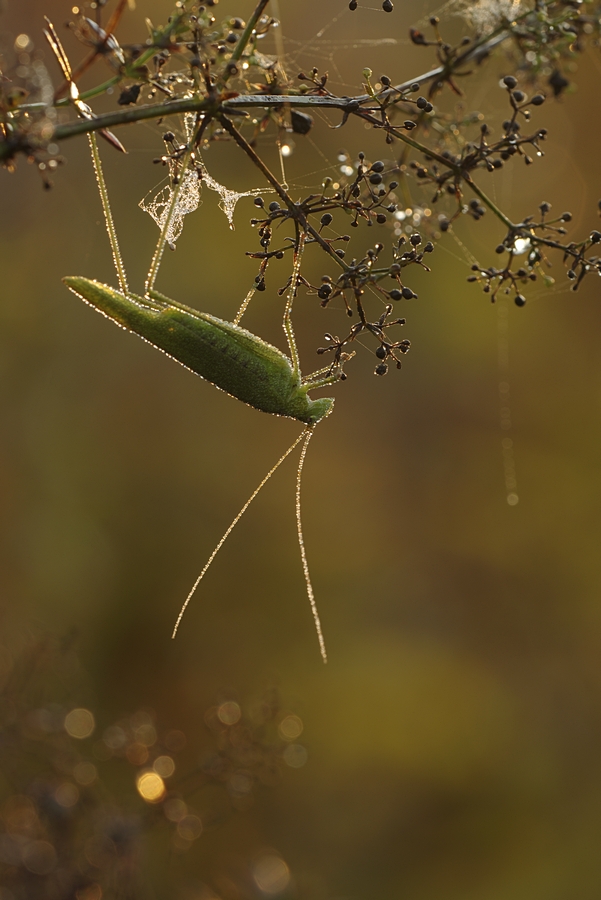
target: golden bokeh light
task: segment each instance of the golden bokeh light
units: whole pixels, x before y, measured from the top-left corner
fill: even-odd
[[[168,820],[176,823],[181,821],[187,814],[188,809],[185,801],[180,798],[174,797],[170,797],[165,802],[163,806],[163,810]]]
[[[195,815],[185,815],[179,822],[177,826],[177,833],[183,840],[191,842],[199,838],[202,832],[203,828],[201,819]]]
[[[253,868],[253,878],[258,888],[264,893],[270,895],[275,895],[281,893],[287,888],[290,881],[290,873],[289,868],[283,859],[278,855],[274,853],[271,853],[260,856],[255,862]]]
[[[226,701],[219,706],[217,712],[217,716],[222,723],[228,725],[235,725],[240,719],[242,714],[239,704],[234,701]]]
[[[306,764],[308,756],[306,748],[299,744],[294,743],[287,746],[283,754],[283,757],[286,764],[292,768],[300,768]]]
[[[79,790],[76,785],[70,782],[64,782],[56,788],[54,795],[56,802],[65,809],[73,808],[78,802],[80,794]]]
[[[90,736],[93,732],[95,728],[95,722],[93,714],[90,710],[83,708],[75,708],[68,713],[65,718],[64,727],[68,734],[72,737],[78,739],[84,739]]]
[[[154,760],[153,767],[154,771],[163,778],[171,777],[175,771],[175,763],[171,756],[165,755],[161,755]]]
[[[143,799],[150,803],[155,803],[160,802],[164,796],[166,791],[165,785],[160,775],[153,771],[144,771],[138,775],[136,782],[136,786],[139,793]]]
[[[302,733],[304,726],[302,721],[298,715],[290,714],[283,718],[278,727],[279,735],[285,740],[292,741],[297,739]]]

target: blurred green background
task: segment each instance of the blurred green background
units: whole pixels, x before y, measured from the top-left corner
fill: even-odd
[[[223,549],[190,608],[175,643],[169,637],[180,604],[221,533],[260,479],[298,433],[298,425],[247,409],[93,314],[61,286],[61,275],[78,274],[115,281],[86,144],[74,139],[60,148],[67,161],[46,193],[35,170],[21,161],[15,175],[0,171],[0,398],[1,584],[4,669],[34,635],[76,634],[76,649],[87,678],[67,684],[74,704],[94,709],[98,734],[120,715],[151,708],[162,728],[186,732],[185,765],[194,766],[206,744],[205,711],[225,696],[246,707],[267,688],[278,687],[285,709],[301,717],[307,762],[285,770],[279,785],[257,789],[249,802],[175,858],[160,841],[144,862],[160,897],[261,897],[260,881],[243,880],[266,847],[281,855],[291,874],[286,896],[332,900],[404,897],[410,900],[594,900],[601,890],[601,469],[600,285],[591,275],[576,295],[566,290],[559,259],[554,259],[555,290],[534,285],[525,309],[492,306],[477,287],[466,283],[470,265],[459,243],[446,234],[431,258],[433,272],[408,279],[421,296],[403,308],[412,349],[401,371],[375,380],[372,355],[361,353],[336,391],[336,413],[318,429],[307,460],[303,492],[305,539],[331,662],[322,666],[303,584],[294,523],[294,464],[289,460],[260,496]],[[535,211],[542,199],[572,212],[574,240],[599,225],[599,55],[578,58],[577,90],[535,112],[535,125],[549,128],[546,157],[531,167],[507,166],[484,185],[514,220]],[[329,70],[333,91],[356,93],[364,65],[401,82],[431,68],[431,52],[409,45],[406,30],[431,10],[423,1],[401,4],[389,16],[367,7],[348,14],[346,0],[280,2],[283,38],[291,69],[314,64]],[[256,247],[251,200],[240,201],[231,233],[212,193],[205,189],[202,208],[187,222],[176,252],[166,257],[158,287],[179,300],[228,319],[234,315],[257,270],[243,252]],[[162,177],[151,160],[162,152],[161,127],[152,122],[123,131],[128,157],[101,148],[131,284],[139,290],[156,238],[156,227],[136,204]],[[333,132],[334,116],[317,120],[309,140],[297,135],[286,173],[294,195],[308,193],[335,166],[341,148],[376,159],[386,153],[382,137],[353,123]],[[83,51],[63,27],[70,6],[58,0],[8,1],[0,20],[5,45],[26,32],[41,50],[56,84],[59,79],[41,33],[44,13],[53,19],[74,61]],[[304,368],[310,370],[324,332],[346,328],[342,312],[301,296],[295,311]],[[512,67],[500,58],[465,81],[465,108],[490,114],[493,127],[506,115],[498,78]],[[218,144],[204,154],[211,175],[233,189],[264,186],[232,144]],[[254,298],[246,326],[283,347],[276,290],[287,275],[272,267],[266,292]],[[493,264],[502,229],[489,215],[479,224],[461,219],[455,233],[483,265]],[[508,380],[519,504],[507,504],[500,422],[499,382]],[[171,7],[166,0],[140,0],[119,29],[123,41],[141,39],[144,16],[163,22]],[[498,370],[499,323],[508,320],[509,373]],[[248,16],[250,0],[222,0],[217,13]],[[305,274],[318,281],[324,262],[313,252]],[[467,30],[460,19],[442,21],[451,39]],[[356,237],[357,253],[375,240],[372,229]],[[266,139],[258,147],[275,168],[278,158]],[[101,63],[83,86],[106,78]]]

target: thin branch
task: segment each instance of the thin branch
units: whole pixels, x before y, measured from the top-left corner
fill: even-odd
[[[225,115],[219,115],[218,119],[224,128],[259,169],[278,194],[288,208],[291,214],[304,230],[311,235],[314,239],[338,264],[345,271],[349,268],[316,229],[310,224],[301,208],[292,199],[277,179],[240,133]]]

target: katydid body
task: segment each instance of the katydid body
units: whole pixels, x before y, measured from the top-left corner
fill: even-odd
[[[334,402],[332,398],[311,399],[307,392],[334,383],[341,378],[341,367],[325,367],[306,378],[302,378],[291,318],[291,309],[298,281],[305,234],[300,234],[283,320],[290,356],[236,324],[193,309],[170,299],[154,290],[154,284],[160,263],[170,219],[176,213],[178,186],[174,187],[169,212],[164,223],[147,279],[144,298],[129,291],[95,138],[92,133],[90,140],[93,161],[120,290],[81,276],[69,276],[62,279],[70,290],[119,326],[136,334],[221,390],[261,411],[298,420],[307,427],[271,469],[234,519],[217,545],[193,586],[180,611],[173,632],[175,638],[183,614],[197,587],[221,547],[254,498],[281,464],[299,443],[303,442],[296,478],[296,508],[297,531],[304,577],[323,660],[327,661],[325,646],[311,582],[302,532],[300,498],[302,469],[308,444],[316,424],[331,412]]]
[[[215,386],[252,407],[268,413],[294,418],[308,425],[315,425],[332,410],[334,400],[330,398],[311,400],[307,391],[316,384],[303,384],[300,375],[289,358],[277,348],[237,325],[175,303],[153,291],[150,299],[124,294],[99,282],[82,277],[70,276],[62,280],[79,297],[119,325],[136,334]]]

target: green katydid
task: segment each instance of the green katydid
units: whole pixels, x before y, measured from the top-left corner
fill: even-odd
[[[235,518],[214,550],[183,605],[173,631],[174,638],[184,612],[201,579],[226,539],[257,494],[288,455],[303,441],[297,474],[296,495],[297,531],[305,580],[323,660],[327,661],[324,641],[311,583],[302,533],[300,498],[302,467],[314,426],[331,412],[334,402],[332,398],[310,399],[309,391],[334,383],[342,378],[341,365],[327,367],[302,378],[291,318],[291,310],[298,283],[305,234],[300,233],[283,321],[291,357],[238,325],[195,310],[168,298],[155,290],[154,285],[166,239],[170,220],[176,209],[176,188],[159,238],[143,296],[132,293],[129,289],[110,206],[95,135],[90,134],[90,145],[108,234],[119,282],[120,290],[80,276],[66,276],[63,281],[73,293],[120,326],[136,334],[215,386],[256,409],[273,414],[297,419],[305,425],[305,429],[269,472]]]

